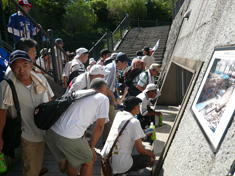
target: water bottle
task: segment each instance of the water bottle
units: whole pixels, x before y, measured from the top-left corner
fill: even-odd
[[[153,122],[150,123],[150,128],[151,128],[155,131],[153,131],[151,136],[151,140],[156,140],[156,136],[155,125],[154,126]]]
[[[160,116],[159,117],[158,125],[161,126],[162,126],[163,122],[162,123],[163,117],[162,115]]]
[[[0,153],[0,173],[6,172],[7,170],[6,161],[5,163],[4,154],[2,153]]]

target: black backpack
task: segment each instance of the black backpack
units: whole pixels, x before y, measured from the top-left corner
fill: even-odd
[[[75,100],[81,99],[88,96],[93,95],[97,93],[96,91],[92,91],[88,90],[90,91],[86,91],[80,94],[75,94],[75,92],[74,92],[71,94],[67,94],[62,96],[55,100],[45,103],[43,103],[37,106],[34,111],[34,121],[36,125],[39,129],[46,130],[50,129],[50,128],[60,117],[68,108]]]
[[[142,92],[134,86],[132,82],[134,78],[140,74],[140,73],[145,72],[147,75],[147,71],[144,71],[140,68],[135,68],[130,67],[126,68],[122,74],[121,78],[124,84],[129,87],[128,92],[130,96],[136,96]],[[147,78],[148,80],[148,77]]]
[[[83,68],[77,68],[79,69],[76,68],[77,64],[73,66],[72,65],[70,76],[69,74],[68,86],[72,80],[76,77],[83,73],[85,73],[85,69]]]
[[[125,74],[124,78],[124,82],[125,84],[129,84],[132,83],[133,79],[138,75],[144,71],[140,68],[132,68],[128,70],[127,69],[126,73],[123,74]]]

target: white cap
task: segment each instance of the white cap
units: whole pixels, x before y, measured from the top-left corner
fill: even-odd
[[[74,57],[78,58],[84,53],[88,53],[89,51],[85,48],[80,48],[76,50],[76,56]]]
[[[93,65],[90,70],[89,73],[91,75],[96,75],[100,74],[105,76],[109,74],[110,72],[104,69],[104,67],[100,65]]]
[[[144,91],[145,92],[152,91],[153,90],[157,90],[157,86],[155,84],[151,83],[150,84],[149,83]]]
[[[94,63],[92,62],[96,63],[95,59],[94,58],[90,58],[89,60],[89,64]]]
[[[159,64],[155,63],[153,63],[149,68],[149,70],[154,70],[158,71],[159,74],[162,70],[161,71],[161,66]]]

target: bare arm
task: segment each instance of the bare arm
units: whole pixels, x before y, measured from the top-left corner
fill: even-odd
[[[148,113],[144,116],[150,116],[154,115],[161,116],[163,114],[161,112],[153,111],[148,111]]]
[[[138,85],[135,87],[142,92],[144,89],[144,88]]]
[[[67,88],[67,77],[65,76],[63,76],[64,86],[64,88]]]
[[[4,129],[6,121],[6,118],[7,110],[3,109],[0,109],[0,154],[3,148],[3,142],[4,142],[2,138],[3,129]]]
[[[137,150],[141,155],[146,155],[151,156],[155,161],[155,155],[152,151],[148,150],[146,150],[142,144],[142,139],[140,138],[136,140],[135,143]]]
[[[93,154],[93,162],[95,162],[97,158],[96,154],[94,149],[97,142],[101,135],[102,134],[105,122],[105,118],[100,118],[102,119],[98,119],[96,122],[94,129],[93,129],[91,138],[90,142],[90,146],[92,150]]]
[[[121,98],[119,100],[118,98],[117,104],[120,105],[122,103],[128,92],[128,88],[127,86],[124,90],[124,92]]]
[[[114,95],[108,87],[108,95],[111,99],[111,100],[110,104],[113,105],[114,105],[115,100],[115,96]]]

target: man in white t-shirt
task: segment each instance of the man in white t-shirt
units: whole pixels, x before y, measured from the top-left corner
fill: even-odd
[[[120,131],[124,125],[127,121],[127,120],[131,119],[129,123],[124,130],[122,134],[119,138],[112,152],[112,155],[110,161],[111,167],[112,165],[113,174],[122,174],[127,173],[141,169],[142,169],[154,162],[155,158],[155,154],[148,150],[146,150],[142,144],[142,139],[145,135],[141,127],[138,119],[133,117],[138,114],[140,110],[140,106],[141,100],[133,96],[128,96],[123,102],[124,107],[124,111],[117,113],[112,126],[109,134],[103,149],[102,148],[101,154],[103,158],[107,158],[107,157],[114,142]],[[132,151],[134,146],[135,145],[140,155],[132,155]]]
[[[109,121],[108,120],[109,101],[106,95],[107,95],[108,86],[104,79],[100,78],[95,78],[91,83],[91,89],[87,90],[80,90],[74,93],[78,94],[96,90],[99,93],[77,100],[71,104],[68,109],[64,112],[55,124],[46,133],[46,142],[54,157],[59,164],[61,171],[66,173],[69,175],[78,175],[78,166],[82,165],[80,173],[81,175],[92,176],[93,174],[93,165],[97,158],[97,156],[94,148],[98,140],[102,133],[104,127],[104,123]],[[92,134],[89,144],[84,137],[84,133],[89,126],[96,121]],[[64,162],[66,159],[66,167],[62,168],[60,164]]]

